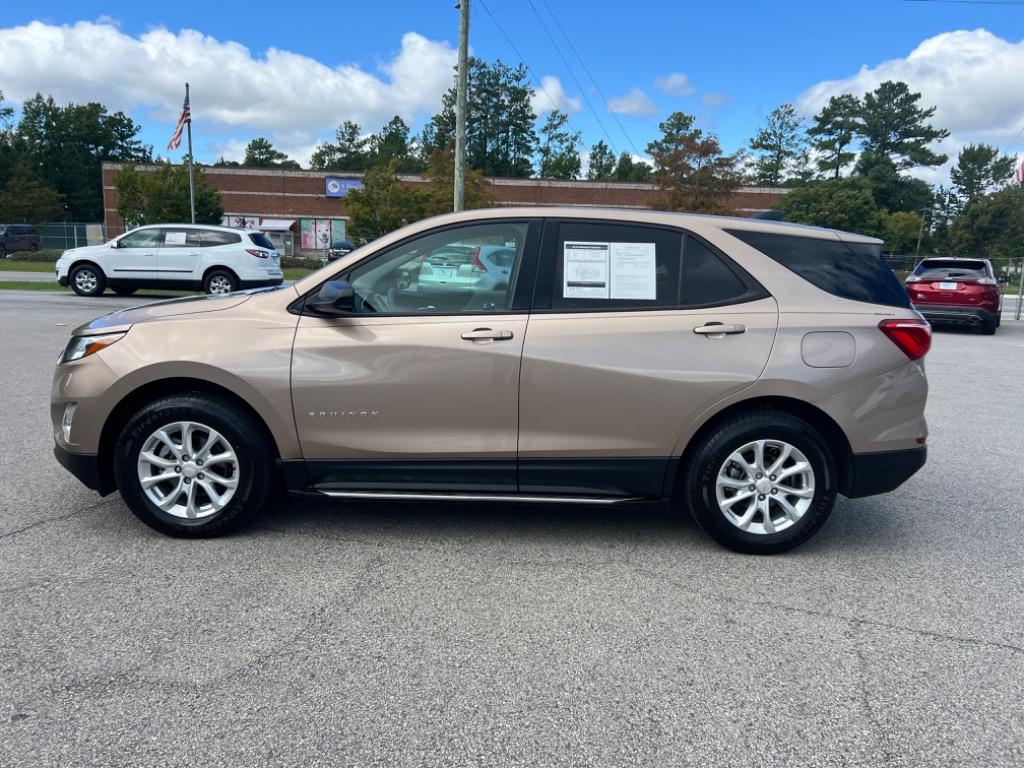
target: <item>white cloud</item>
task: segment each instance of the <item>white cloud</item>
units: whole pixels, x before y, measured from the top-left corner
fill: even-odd
[[[666,94],[671,96],[682,97],[694,94],[697,91],[684,73],[674,72],[662,77],[657,78],[654,82],[654,87]]]
[[[732,99],[729,95],[720,93],[708,92],[701,95],[701,100],[704,105],[709,108],[716,108],[724,106],[731,103]]]
[[[889,60],[872,67],[864,66],[855,74],[843,79],[820,82],[807,89],[798,100],[798,107],[808,116],[816,114],[832,95],[851,93],[859,96],[887,80],[901,80],[907,82],[912,91],[922,93],[921,105],[937,107],[932,124],[952,131],[949,138],[936,144],[935,149],[951,156],[951,164],[960,148],[971,142],[985,142],[1004,148],[1024,126],[1024,101],[1020,94],[1020,74],[1024,69],[1024,40],[1014,42],[1003,39],[984,29],[944,32],[924,40],[904,58]],[[948,182],[948,165],[939,169],[917,169],[914,174],[931,182]]]
[[[608,108],[611,113],[641,116],[650,116],[658,113],[658,108],[646,93],[638,88],[633,88],[630,92],[622,96],[609,99]]]
[[[552,76],[545,76],[541,78],[540,87],[532,92],[530,101],[533,111],[539,116],[556,109],[567,114],[579,112],[582,107],[582,101],[580,97],[571,97],[566,94],[559,78]]]
[[[7,99],[20,101],[37,93],[52,94],[58,102],[96,100],[110,107],[142,114],[166,122],[174,122],[181,104],[185,80],[192,85],[192,113],[197,128],[205,123],[214,130],[241,126],[296,148],[311,145],[316,135],[328,133],[342,120],[351,119],[374,131],[396,113],[408,121],[439,108],[441,94],[451,85],[456,53],[448,43],[429,40],[414,32],[405,33],[395,56],[381,65],[379,76],[354,65],[330,66],[307,56],[270,47],[262,56],[237,43],[217,39],[194,30],[153,29],[137,37],[125,33],[108,21],[55,25],[35,21],[23,26],[0,29],[0,79]]]

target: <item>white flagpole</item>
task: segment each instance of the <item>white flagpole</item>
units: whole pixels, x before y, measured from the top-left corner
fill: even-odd
[[[194,188],[193,165],[192,133],[191,128],[191,115],[189,95],[189,83],[186,83],[186,104],[189,108],[189,119],[187,125],[188,159],[189,185],[190,201],[191,221],[192,225],[196,223],[195,201]]]

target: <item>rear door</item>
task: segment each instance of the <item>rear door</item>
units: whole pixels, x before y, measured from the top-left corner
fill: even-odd
[[[200,229],[186,227],[162,227],[160,240],[162,247],[159,251],[158,259],[159,279],[164,282],[195,281],[202,277],[199,273],[201,257]]]
[[[778,312],[776,302],[746,273],[703,241],[674,228],[584,220],[551,221],[546,225],[536,297],[524,348],[520,391],[519,487],[522,492],[660,496],[676,442],[686,426],[714,402],[753,383],[765,367],[777,328]]]

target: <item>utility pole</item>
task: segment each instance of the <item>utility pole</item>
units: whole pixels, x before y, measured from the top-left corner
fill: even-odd
[[[470,6],[470,0],[459,0],[457,7],[460,11],[460,30],[458,60],[458,72],[456,102],[456,126],[454,168],[454,192],[453,211],[458,212],[464,209],[465,146],[466,136],[466,111],[468,68],[468,49]]]

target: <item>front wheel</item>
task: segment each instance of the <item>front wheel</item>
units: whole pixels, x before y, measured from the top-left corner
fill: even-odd
[[[207,294],[220,295],[231,293],[238,289],[238,282],[236,277],[230,272],[226,270],[214,270],[207,275],[204,280],[204,290]]]
[[[97,296],[103,293],[106,287],[106,277],[100,269],[90,264],[84,264],[75,268],[68,278],[73,291],[77,294],[83,296]]]
[[[129,508],[146,525],[171,536],[193,538],[223,535],[243,525],[265,505],[273,488],[274,458],[268,436],[251,415],[232,401],[198,392],[160,398],[142,409],[127,422],[116,447],[114,469],[118,487]]]
[[[837,493],[837,472],[833,453],[819,432],[802,419],[780,411],[764,410],[744,414],[720,425],[702,440],[694,454],[684,481],[685,498],[697,523],[721,545],[738,552],[750,554],[775,554],[794,548],[807,540],[819,530],[832,511]]]

